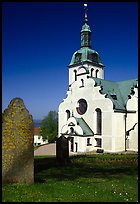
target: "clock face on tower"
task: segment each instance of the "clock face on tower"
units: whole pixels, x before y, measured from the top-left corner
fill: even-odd
[[[76,108],[77,112],[81,115],[83,115],[87,110],[87,103],[85,99],[80,99],[78,102],[78,106]]]

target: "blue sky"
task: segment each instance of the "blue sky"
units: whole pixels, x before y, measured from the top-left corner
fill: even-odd
[[[80,33],[84,20],[84,8],[82,2],[3,2],[2,5],[2,110],[6,109],[10,101],[15,97],[22,97],[26,107],[32,115],[34,119],[42,119],[47,115],[50,110],[58,111],[58,106],[66,96],[66,94],[68,87],[68,66],[71,60],[73,53],[80,48]],[[138,2],[88,2],[88,20],[92,33],[92,49],[95,49],[99,54],[102,61],[105,66],[105,80],[119,81],[137,78],[138,74]]]

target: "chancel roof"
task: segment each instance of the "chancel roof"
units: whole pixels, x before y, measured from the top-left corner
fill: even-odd
[[[132,97],[130,96],[135,94],[134,89],[137,85],[138,80],[136,79],[129,80],[125,81],[115,82],[98,78],[93,77],[89,77],[92,78],[95,82],[95,86],[100,86],[101,88],[100,92],[101,94],[105,94],[105,97],[110,99],[112,101],[113,105],[113,109],[119,111],[126,111],[126,107],[127,101]]]

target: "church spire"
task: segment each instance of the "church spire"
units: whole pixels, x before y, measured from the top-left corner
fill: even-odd
[[[84,3],[85,14],[84,19],[84,25],[82,26],[81,35],[81,47],[90,47],[91,49],[91,31],[89,25],[88,24],[87,9],[88,11],[87,5],[88,4]]]
[[[84,21],[80,34],[81,36],[81,44],[80,49],[79,49],[75,52],[74,53],[72,57],[71,61],[69,65],[69,67],[74,67],[78,65],[82,65],[87,62],[92,64],[94,66],[98,67],[98,69],[101,73],[100,75],[102,79],[103,73],[103,69],[104,65],[103,65],[99,56],[98,52],[92,49],[91,42],[91,34],[90,26],[88,24],[88,17],[87,12],[88,8],[86,3],[83,4],[84,8],[83,22]],[[75,77],[75,81],[77,76],[75,71],[74,69]],[[73,73],[72,74],[73,76]]]

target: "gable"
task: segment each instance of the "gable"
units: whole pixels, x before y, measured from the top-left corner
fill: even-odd
[[[95,81],[95,86],[100,86],[101,88],[101,90],[99,91],[101,94],[105,94],[105,97],[110,99],[112,101],[113,105],[113,109],[119,111],[126,111],[126,106],[127,102],[135,92],[134,91],[135,86],[136,88],[137,83],[137,79],[127,80],[128,81],[115,82],[107,80],[105,80],[93,77],[88,77],[91,78]]]

